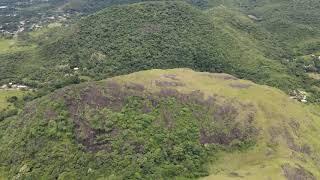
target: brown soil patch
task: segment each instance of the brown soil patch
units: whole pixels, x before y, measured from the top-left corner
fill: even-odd
[[[31,117],[35,115],[36,113],[36,108],[37,110],[36,104],[35,102],[31,102],[27,104],[22,112],[22,116],[27,117]]]
[[[126,85],[125,83],[125,88],[130,89],[128,90],[133,90],[143,92],[145,89],[144,85],[135,83],[127,83]]]
[[[161,87],[172,87],[185,86],[185,84],[181,82],[169,81],[164,81],[156,80],[155,82],[156,86]]]
[[[144,89],[143,85],[133,83],[121,85],[116,82],[112,81],[108,81],[106,87],[101,87],[97,85],[92,85],[80,90],[78,96],[77,93],[64,96],[64,100],[69,110],[71,116],[74,121],[75,125],[75,131],[76,139],[78,143],[82,144],[86,151],[95,152],[100,150],[104,150],[111,151],[111,145],[107,142],[100,142],[98,139],[99,136],[104,135],[116,136],[118,132],[117,128],[112,130],[113,131],[106,132],[100,129],[94,129],[87,120],[84,115],[84,114],[89,106],[92,110],[96,110],[104,108],[108,108],[114,111],[118,111],[122,109],[128,96],[137,96],[142,93]],[[143,111],[149,111],[147,104]]]
[[[239,79],[231,75],[227,74],[205,74],[208,76],[212,78],[220,79],[227,80],[237,80]]]
[[[145,23],[141,29],[140,27],[140,31],[145,34],[156,33],[161,31],[161,26],[157,24],[147,23],[146,24]]]
[[[277,145],[278,143],[278,139],[280,136],[282,132],[282,129],[278,127],[272,127],[268,129],[269,133],[271,137],[270,141],[272,142],[270,143]]]
[[[271,142],[274,144],[278,144],[278,138],[282,138],[281,137],[286,141],[288,147],[292,150],[296,152],[298,152],[310,155],[312,151],[310,146],[306,144],[300,145],[296,143],[294,138],[293,136],[285,126],[283,124],[283,127],[273,127],[269,128],[269,133],[271,137]],[[291,126],[293,134],[295,135],[298,135],[299,123],[295,122],[296,121],[292,121],[288,124]]]
[[[282,168],[284,175],[287,179],[288,180],[316,180],[316,179],[313,174],[305,169],[301,166],[298,165],[298,167],[292,167],[292,166],[288,164],[284,164],[283,166],[282,164]]]
[[[103,107],[109,105],[110,105],[110,101],[107,97],[103,96],[103,95],[100,89],[94,86],[93,86],[88,87],[88,88],[81,92],[80,97],[81,95],[81,101],[85,104],[94,107],[98,108],[99,107]]]
[[[96,152],[103,149],[106,150],[110,150],[110,147],[108,143],[101,143],[103,144],[96,142],[96,140],[97,136],[104,132],[94,129],[91,127],[86,119],[84,119],[83,114],[85,104],[83,105],[75,100],[71,99],[67,99],[66,101],[66,105],[68,106],[71,116],[74,121],[75,125],[75,133],[77,142],[83,145],[84,149],[91,152]]]
[[[178,81],[179,81],[179,78],[177,78],[177,75],[173,74],[166,74],[162,75],[162,77],[173,80]]]
[[[284,132],[284,136],[287,142],[288,147],[292,150],[298,152],[306,154],[311,154],[311,149],[309,145],[305,144],[301,146],[295,143],[294,139],[290,133],[289,133],[287,129]]]
[[[48,109],[44,111],[44,118],[49,119],[54,119],[58,116],[57,115],[55,111],[51,109]]]
[[[226,102],[225,104],[219,105],[213,113],[213,123],[218,125],[215,127],[203,127],[200,132],[200,142],[203,144],[214,144],[227,145],[231,145],[235,140],[242,141],[253,139],[259,134],[259,130],[254,126],[254,115],[252,111],[248,112],[244,119],[241,119],[241,121],[236,121],[239,120],[239,110],[230,104]],[[215,132],[212,132],[212,129],[216,129],[215,128],[219,129]]]
[[[300,135],[298,133],[298,131],[300,127],[300,123],[299,122],[295,120],[291,120],[289,123],[290,126],[296,136]]]
[[[230,87],[240,89],[246,89],[252,86],[251,84],[247,84],[237,82],[229,84]]]

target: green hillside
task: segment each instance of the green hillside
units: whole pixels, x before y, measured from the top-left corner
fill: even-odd
[[[305,67],[310,65],[313,70],[319,71],[312,62],[301,60],[300,56],[316,51],[317,46],[307,45],[310,41],[316,43],[316,39],[291,43],[289,36],[306,39],[304,35],[294,34],[284,36],[269,28],[267,17],[256,21],[246,15],[253,14],[260,18],[257,13],[265,9],[275,2],[241,5],[233,1],[217,1],[211,2],[191,1],[150,1],[139,3],[127,4],[123,5],[110,7],[82,19],[78,21],[70,27],[63,27],[45,28],[39,31],[19,35],[17,39],[9,40],[0,40],[4,50],[0,51],[0,83],[19,82],[41,90],[42,94],[46,94],[45,92],[90,79],[96,80],[137,71],[156,68],[173,68],[186,67],[201,71],[214,72],[224,72],[262,84],[266,84],[290,92],[296,89],[303,89],[311,93],[310,101],[317,101],[319,92],[317,87],[319,83],[305,74]],[[268,17],[274,13],[266,11],[264,16]],[[289,26],[284,32],[293,32]],[[4,45],[9,42],[16,44],[6,46]],[[115,2],[108,1],[111,6]],[[299,49],[295,48],[300,43]],[[74,72],[74,68],[80,69]]]
[[[320,2],[316,0],[302,0],[298,1],[286,0],[261,0],[257,1],[245,0],[226,0],[222,1],[212,0],[202,0],[207,2],[207,8],[220,6],[220,4],[235,10],[239,10],[245,14],[255,16],[258,20],[255,22],[272,34],[277,41],[283,44],[287,51],[296,54],[310,54],[320,51],[320,41],[319,37],[320,33],[320,13],[318,10],[320,6]]]
[[[320,1],[316,0],[123,0],[66,0],[10,2],[0,0],[1,32],[8,35],[0,35],[0,179],[112,179],[223,179],[244,179],[253,180],[262,179],[313,180],[320,179],[320,139],[319,135],[320,127]],[[23,32],[11,36],[9,32],[16,32],[17,28]],[[15,14],[16,9],[20,9],[20,14]]]
[[[202,71],[217,72],[225,72],[260,83],[278,87],[287,90],[301,87],[305,78],[301,72],[303,68],[293,68],[281,63],[281,57],[287,54],[273,38],[269,32],[257,25],[245,15],[233,11],[224,7],[218,7],[205,12],[186,3],[176,2],[154,2],[138,3],[130,5],[111,7],[83,19],[73,27],[67,35],[53,39],[43,47],[44,56],[54,58],[50,61],[68,64],[72,67],[80,67],[82,75],[88,76],[99,79],[116,75],[129,73],[141,70],[156,68],[164,68],[187,67]]]
[[[319,107],[303,105],[291,99],[281,91],[266,86],[262,86],[224,74],[215,74],[195,72],[188,69],[143,71],[102,81],[66,87],[28,104],[23,111],[16,117],[0,122],[0,173],[0,177],[23,179],[89,179],[166,179],[176,177],[193,178],[204,177],[208,179],[235,179],[241,177],[247,179],[262,179],[266,177],[273,179],[290,179],[297,176],[303,179],[316,179],[320,177],[320,169],[317,163],[320,148],[319,135],[320,123]]]
[[[320,14],[318,10],[320,6],[319,1],[284,1],[280,7],[269,7],[263,10],[261,14],[265,20],[261,22],[263,26],[271,32],[276,35],[279,40],[287,43],[289,48],[293,48],[293,51],[299,54],[308,54],[315,53],[320,51],[320,41],[319,37],[320,33]]]

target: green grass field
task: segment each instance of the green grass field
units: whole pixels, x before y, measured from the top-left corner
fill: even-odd
[[[36,45],[32,43],[30,43],[27,45],[22,45],[18,43],[17,38],[8,39],[0,38],[0,54],[9,53],[17,52],[22,51],[26,51],[30,49],[30,48],[34,48]]]
[[[7,108],[11,108],[9,107],[14,105],[8,102],[7,103],[7,99],[13,96],[17,96],[18,98],[22,97],[25,92],[24,92],[20,90],[0,90],[0,111],[5,109]]]
[[[4,53],[12,50],[13,49],[15,44],[15,40],[9,39],[0,39],[0,53]]]

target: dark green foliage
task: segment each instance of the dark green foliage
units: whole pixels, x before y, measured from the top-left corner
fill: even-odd
[[[320,20],[320,14],[318,10],[320,6],[319,0],[301,0],[297,1],[287,0],[280,0],[276,1],[264,0],[255,1],[249,0],[209,0],[209,4],[207,8],[223,5],[237,11],[241,11],[246,14],[254,15],[257,19],[256,21],[258,25],[266,29],[274,37],[276,41],[282,44],[282,47],[286,49],[287,53],[291,53],[295,55],[304,54],[308,54],[316,52],[320,50],[319,48]]]
[[[45,45],[42,51],[46,57],[55,57],[52,61],[67,60],[70,65],[82,69],[81,74],[98,79],[153,68],[165,68],[188,67],[201,71],[218,72],[225,72],[260,83],[278,87],[284,90],[294,89],[302,86],[303,79],[294,73],[279,61],[272,59],[281,59],[285,54],[268,33],[244,17],[239,18],[240,14],[235,14],[224,9],[213,9],[211,13],[206,13],[183,2],[150,2],[130,5],[112,7],[85,18],[70,29],[71,33],[58,39],[54,39]],[[240,42],[235,36],[243,36],[245,40]],[[226,26],[231,26],[231,30],[226,30]]]
[[[7,118],[18,114],[18,110],[15,108],[11,108],[9,109],[1,110],[0,113],[0,121],[1,121]]]
[[[78,86],[67,89],[60,90],[49,97],[43,97],[26,106],[25,110],[17,118],[4,121],[0,124],[0,142],[4,145],[0,147],[0,166],[4,167],[10,178],[37,178],[52,179],[56,178],[69,179],[75,179],[75,175],[81,179],[104,177],[116,177],[122,179],[165,179],[177,177],[194,178],[209,175],[206,166],[218,151],[224,151],[246,150],[254,145],[255,137],[258,133],[253,124],[250,106],[246,106],[247,117],[238,116],[238,102],[222,100],[223,104],[217,103],[217,99],[213,98],[205,100],[201,94],[181,94],[176,91],[164,89],[158,94],[153,94],[143,91],[130,90],[127,85],[123,87],[115,83],[109,83],[106,87],[95,85]]]
[[[14,103],[17,102],[18,98],[19,97],[13,96],[9,98],[6,100],[10,103]]]
[[[112,7],[84,18],[69,28],[57,28],[35,38],[22,33],[18,38],[19,46],[26,46],[29,42],[36,43],[39,47],[26,50],[0,54],[0,83],[21,83],[37,89],[36,93],[24,96],[23,100],[14,98],[7,99],[16,107],[0,112],[0,166],[10,179],[77,179],[113,178],[128,179],[171,179],[177,177],[194,178],[208,175],[207,165],[215,156],[218,151],[244,151],[255,145],[255,138],[258,132],[252,124],[254,115],[249,106],[244,106],[248,112],[240,120],[239,109],[244,104],[226,101],[216,103],[214,98],[208,101],[200,94],[183,94],[164,88],[158,93],[143,92],[143,86],[136,86],[142,92],[120,91],[124,88],[116,84],[103,87],[94,85],[74,86],[60,90],[49,97],[38,98],[48,93],[71,84],[78,84],[83,76],[97,80],[116,75],[129,73],[146,69],[188,67],[199,71],[224,72],[259,83],[277,87],[288,92],[301,87],[311,93],[308,101],[319,102],[319,82],[306,77],[305,71],[317,72],[320,66],[318,61],[307,62],[297,56],[319,52],[319,1],[260,1],[226,0],[222,1],[200,0],[187,0],[188,4],[182,1],[163,1],[138,3],[126,0],[120,1],[84,0],[78,4],[70,4],[64,7],[66,11],[93,12],[104,7],[119,4],[132,4]],[[248,13],[257,16],[255,20],[247,18]],[[25,108],[25,102],[37,99],[29,103]],[[206,12],[202,9],[214,7]],[[20,108],[25,110],[18,115]],[[304,67],[311,64],[310,68]]]
[[[68,11],[76,11],[81,12],[86,14],[95,12],[105,8],[109,6],[124,4],[129,4],[143,1],[147,1],[145,0],[80,0],[82,1],[78,1],[78,3],[71,3],[65,7],[65,10]]]
[[[283,36],[275,30],[267,28],[267,16],[271,15],[266,12],[265,17],[258,21],[251,20],[242,12],[258,15],[253,12],[265,6],[265,3],[249,2],[240,2],[231,1],[188,1],[189,3],[213,9],[205,11],[184,2],[160,1],[154,2],[134,3],[130,5],[114,6],[84,18],[69,28],[55,28],[46,33],[35,38],[28,37],[20,38],[20,44],[26,44],[25,39],[29,42],[37,43],[41,50],[37,49],[0,55],[0,83],[18,82],[49,92],[73,83],[78,83],[81,76],[89,77],[94,80],[98,80],[112,76],[153,68],[165,68],[188,67],[199,71],[224,72],[259,83],[277,87],[287,92],[300,88],[311,92],[312,80],[305,75],[305,68],[300,63],[293,61],[295,55],[317,50],[317,41],[311,41],[313,45],[301,46],[297,51],[284,40],[288,36]],[[100,2],[114,4],[114,1]],[[293,37],[297,36],[305,37],[298,34],[292,34]],[[76,73],[72,68],[80,68]],[[84,1],[92,4],[96,1]],[[285,13],[291,9],[287,7]],[[222,3],[226,6],[218,6]],[[128,3],[124,1],[119,3]],[[291,31],[289,26],[287,30]]]

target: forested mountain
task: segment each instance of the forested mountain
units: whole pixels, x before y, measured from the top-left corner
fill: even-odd
[[[149,2],[112,7],[84,18],[69,28],[62,28],[49,37],[45,34],[39,38],[40,54],[36,51],[36,59],[44,66],[44,70],[33,70],[23,74],[26,83],[36,85],[46,82],[50,82],[58,76],[64,74],[52,72],[52,70],[62,66],[72,68],[76,67],[80,68],[80,74],[96,79],[147,69],[158,68],[190,67],[200,71],[225,72],[260,83],[282,88],[287,91],[301,87],[307,79],[304,75],[302,66],[296,67],[297,62],[286,64],[287,58],[291,58],[292,53],[286,51],[287,46],[282,46],[271,33],[244,14],[223,6],[219,6],[205,11],[183,2],[164,2]],[[20,76],[21,70],[9,77]],[[22,66],[26,60],[20,64],[16,63],[12,66]],[[50,75],[39,76],[40,72]],[[5,57],[2,63],[9,58]],[[38,76],[44,78],[38,80]],[[53,82],[54,85],[60,82]],[[6,79],[4,75],[2,81]]]
[[[210,179],[316,179],[320,178],[319,153],[319,142],[320,63],[320,2],[315,0],[169,0],[70,0],[26,1],[20,0],[0,1],[0,102],[0,179],[181,179],[205,178]]]
[[[278,41],[283,42],[288,48],[285,50],[289,51],[293,50],[294,53],[303,53],[301,54],[319,52],[320,48],[319,49],[320,38],[319,40],[320,28],[320,14],[318,10],[320,6],[319,1],[315,0],[306,1],[280,0],[279,1],[267,0],[256,1],[252,0],[231,0],[229,1],[224,1],[220,4],[223,4],[229,7],[233,7],[238,8],[244,13],[250,15],[254,15],[258,20],[258,24],[263,27],[271,33],[276,37]],[[217,1],[212,0],[213,5],[218,5]]]
[[[247,179],[291,179],[296,176],[305,179],[318,179],[320,168],[316,162],[319,155],[319,115],[313,107],[306,107],[290,98],[281,91],[242,80],[226,74],[215,74],[195,72],[189,69],[174,69],[172,70],[150,70],[96,82],[66,87],[26,105],[24,111],[17,116],[6,120],[0,124],[0,134],[2,145],[0,149],[1,172],[10,179],[149,179],[195,178],[206,177],[210,179],[236,179],[240,177]]]
[[[287,91],[304,86],[305,81],[309,81],[304,75],[305,67],[314,63],[300,61],[299,57],[304,55],[317,54],[319,50],[319,25],[317,19],[319,17],[315,9],[318,3],[311,1],[300,6],[297,2],[285,1],[278,2],[268,1],[200,1],[187,1],[190,5],[181,1],[174,2],[170,1],[164,1],[148,2],[140,4],[134,4],[135,1],[80,1],[69,2],[69,8],[74,7],[83,8],[92,4],[106,3],[98,7],[118,4],[133,3],[133,5],[125,5],[112,7],[84,18],[70,27],[56,28],[54,33],[45,33],[36,39],[42,39],[36,42],[40,48],[36,48],[36,52],[22,62],[11,64],[12,55],[5,54],[0,56],[3,67],[9,66],[11,70],[2,74],[0,81],[5,82],[25,79],[24,83],[39,86],[45,82],[52,82],[53,86],[61,86],[61,82],[53,82],[53,79],[66,79],[51,71],[58,66],[67,65],[87,68],[80,73],[95,79],[99,79],[113,75],[151,68],[190,67],[201,71],[222,72],[227,72],[242,78],[246,78],[262,84],[266,84],[280,88]],[[18,70],[16,66],[24,66],[24,63],[30,64],[31,59],[37,59],[37,63],[42,66],[44,70],[34,70],[25,72]],[[94,66],[96,60],[88,61],[91,57],[105,60],[98,60],[101,66]],[[39,74],[49,74],[38,80]],[[38,49],[42,49],[43,54],[39,55]],[[151,53],[159,54],[150,58]],[[30,44],[30,39],[22,44]],[[30,49],[22,54],[30,54]],[[309,82],[307,86],[308,89],[313,82]],[[159,47],[167,48],[167,50],[158,49]],[[96,6],[92,11],[98,10]],[[17,52],[12,56],[18,56]],[[140,47],[140,43],[145,43]],[[181,53],[184,57],[180,58]],[[162,47],[164,43],[166,47]]]
[[[232,73],[250,79],[256,79],[262,83],[273,82],[283,86],[294,86],[298,83],[285,83],[291,80],[295,81],[288,68],[281,64],[279,60],[283,52],[277,49],[277,45],[266,31],[258,27],[246,17],[223,8],[219,7],[206,12],[202,11],[182,2],[148,2],[110,8],[85,18],[73,27],[70,32],[56,40],[50,41],[48,45],[44,46],[45,56],[50,57],[55,57],[56,61],[65,59],[70,66],[83,69],[83,73],[92,77],[105,77],[133,72],[145,69],[160,68],[188,67],[203,71]],[[232,22],[236,22],[251,29],[242,29]],[[259,43],[259,38],[265,40]]]

